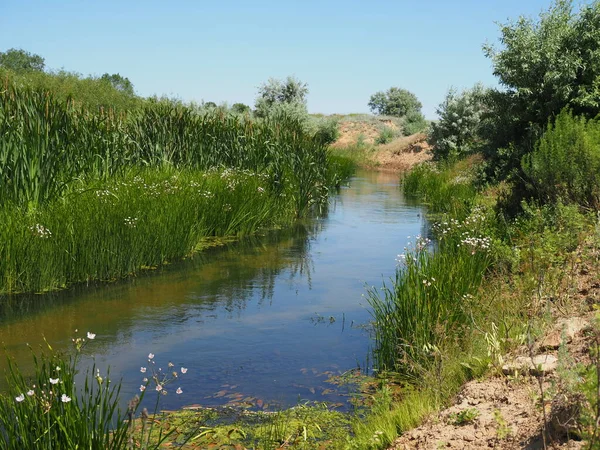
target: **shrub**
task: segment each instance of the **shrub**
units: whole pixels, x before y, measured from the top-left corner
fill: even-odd
[[[377,145],[378,144],[386,144],[390,142],[394,139],[395,135],[395,134],[394,130],[389,127],[385,126],[381,129],[381,130],[376,140]]]
[[[428,122],[420,111],[411,111],[404,117],[403,132],[404,136],[408,136],[424,131],[428,126]]]
[[[490,176],[499,179],[518,174],[522,157],[532,151],[548,121],[556,116],[567,106],[576,114],[591,118],[600,112],[600,99],[597,80],[600,75],[600,1],[596,0],[580,8],[573,8],[573,0],[555,0],[552,6],[536,19],[523,17],[500,25],[500,48],[489,45],[484,46],[485,55],[491,59],[494,73],[503,89],[493,89],[490,94],[490,112],[484,119],[484,134],[489,143],[486,156],[490,161]]]
[[[543,202],[555,203],[559,201],[568,203],[574,202],[584,207],[597,209],[600,205],[600,123],[596,121],[574,116],[568,111],[563,111],[556,119],[554,124],[549,124],[547,130],[537,144],[533,152],[522,159],[522,167],[530,182],[537,197]]]
[[[485,89],[479,84],[472,88],[459,93],[452,89],[447,94],[445,99],[436,110],[440,120],[432,123],[429,141],[433,148],[434,156],[439,159],[457,158],[469,152],[480,141],[479,132],[479,127],[484,106]]]
[[[293,77],[289,76],[285,81],[278,80],[272,78],[259,87],[258,94],[255,103],[255,114],[259,117],[265,117],[273,115],[273,109],[282,105],[288,105],[297,110],[303,109],[306,114],[306,96],[308,93],[308,85]]]
[[[313,118],[314,135],[317,140],[325,145],[329,145],[337,140],[339,136],[339,123],[337,119],[333,118]]]

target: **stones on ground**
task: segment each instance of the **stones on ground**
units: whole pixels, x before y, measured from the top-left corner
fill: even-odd
[[[571,317],[571,318],[559,320],[554,329],[554,330],[547,334],[541,342],[539,348],[542,350],[553,350],[558,349],[562,342],[571,343],[575,336],[588,327],[589,325],[588,321],[580,317]]]
[[[505,375],[513,375],[516,373],[537,375],[548,374],[553,372],[557,368],[558,360],[556,356],[548,354],[542,354],[533,357],[523,356],[518,357],[504,365],[502,369]]]

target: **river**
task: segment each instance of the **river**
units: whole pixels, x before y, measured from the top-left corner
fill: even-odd
[[[161,408],[171,409],[192,404],[210,406],[241,403],[256,408],[277,408],[291,406],[305,400],[326,401],[346,405],[348,390],[327,382],[328,376],[342,374],[354,368],[370,369],[369,307],[365,297],[365,284],[379,286],[394,273],[397,256],[414,236],[424,232],[426,225],[422,208],[405,201],[399,188],[397,175],[360,170],[331,200],[328,213],[284,231],[271,232],[207,250],[190,259],[119,282],[78,287],[62,292],[11,299],[0,310],[0,341],[25,372],[32,368],[28,343],[35,349],[46,339],[55,349],[68,349],[77,328],[79,337],[90,331],[97,335],[85,348],[82,367],[95,362],[103,375],[110,365],[112,379],[122,379],[122,398],[127,399],[138,393],[143,378],[152,367],[165,371],[171,361],[180,374],[178,381],[166,387],[168,394],[162,398]],[[154,354],[154,365],[148,362],[149,353]],[[175,394],[176,387],[181,387],[182,395]],[[187,373],[181,374],[180,367],[188,368]],[[141,367],[147,367],[146,374],[140,372]],[[0,370],[7,366],[2,360]]]

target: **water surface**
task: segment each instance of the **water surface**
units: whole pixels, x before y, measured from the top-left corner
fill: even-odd
[[[366,284],[378,286],[394,273],[396,257],[413,237],[423,231],[425,222],[421,208],[405,202],[399,189],[397,175],[373,172],[359,172],[339,194],[332,197],[328,213],[287,230],[250,238],[201,253],[193,258],[123,282],[76,288],[65,292],[14,299],[0,310],[0,340],[23,369],[28,370],[30,358],[26,343],[36,347],[44,336],[54,348],[69,349],[76,328],[80,335],[90,330],[98,335],[85,350],[84,366],[94,360],[103,373],[109,365],[113,378],[123,378],[123,398],[129,398],[137,392],[143,377],[139,367],[148,367],[147,354],[154,353],[157,368],[167,369],[167,362],[189,370],[176,384],[168,386],[169,394],[163,398],[163,408],[174,408],[189,404],[218,405],[241,401],[256,405],[291,406],[302,400],[346,402],[345,391],[327,382],[327,376],[341,374],[357,367],[368,368],[370,339],[367,326],[370,316],[364,293]],[[184,394],[174,395],[175,388],[180,386]]]

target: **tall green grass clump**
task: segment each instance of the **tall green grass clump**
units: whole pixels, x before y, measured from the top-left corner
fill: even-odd
[[[111,110],[93,112],[71,101],[63,102],[48,92],[7,84],[0,92],[0,184],[2,196],[0,202],[9,201],[36,206],[59,196],[72,181],[83,178],[105,179],[110,176],[123,174],[130,167],[154,167],[173,166],[179,168],[206,170],[216,167],[227,167],[269,174],[272,185],[281,187],[284,182],[296,187],[294,194],[298,215],[302,215],[314,203],[322,202],[326,197],[323,187],[326,181],[327,165],[327,152],[326,145],[304,130],[301,120],[284,116],[255,122],[238,115],[217,112],[197,114],[190,108],[168,102],[147,102],[144,107],[124,113],[117,114]]]
[[[463,171],[464,167],[450,166],[446,167],[436,164],[426,163],[417,166],[404,176],[402,183],[404,192],[408,197],[416,198],[427,205],[434,213],[447,213],[456,218],[463,218],[467,215],[474,203],[476,191],[467,172]]]
[[[127,425],[124,421],[125,417],[117,407],[120,388],[120,384],[111,384],[106,373],[103,378],[94,367],[89,371],[82,386],[78,388],[75,383],[76,369],[81,349],[88,342],[83,338],[73,340],[77,351],[71,356],[59,355],[48,345],[46,352],[39,355],[32,354],[34,361],[34,374],[29,377],[24,376],[10,359],[7,377],[7,390],[0,395],[0,447],[7,450],[36,449],[124,449],[127,443]],[[95,335],[88,333],[88,338],[93,339]]]
[[[480,286],[490,263],[489,254],[491,239],[482,233],[483,216],[477,209],[464,222],[453,219],[441,223],[437,232],[439,238],[434,251],[428,238],[419,238],[414,246],[399,257],[399,264],[394,278],[380,289],[369,289],[368,296],[374,320],[375,348],[374,356],[379,370],[396,372],[407,378],[416,380],[428,369],[435,355],[447,340],[468,338],[467,332],[472,316],[472,301]]]
[[[570,111],[566,110],[558,115],[553,123],[549,124],[547,130],[538,142],[533,152],[523,157],[522,164],[523,169],[533,188],[534,195],[542,202],[554,204],[558,202],[569,203],[575,203],[587,209],[597,209],[600,205],[600,123],[595,120],[588,120],[583,117],[575,117]]]
[[[268,175],[228,169],[203,172],[166,169],[134,171],[123,176],[73,185],[62,197],[34,210],[29,210],[24,206],[6,204],[0,208],[0,293],[34,292],[65,287],[72,283],[94,280],[112,280],[136,273],[144,267],[156,266],[190,254],[203,239],[215,236],[243,236],[263,229],[290,224],[297,214],[293,186],[287,186],[279,192],[277,187],[270,186]]]

